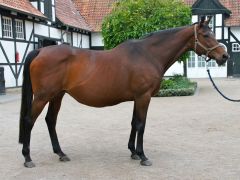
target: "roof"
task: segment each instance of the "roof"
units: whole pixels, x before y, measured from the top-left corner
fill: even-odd
[[[37,17],[43,19],[47,19],[44,15],[33,6],[29,1],[30,0],[0,0],[0,7],[2,7],[6,9],[12,10],[35,17]]]
[[[231,16],[225,20],[225,25],[228,26],[240,26],[240,5],[239,0],[219,0],[219,1],[217,0],[219,2],[217,3],[221,3],[221,5],[232,12]],[[195,4],[193,3],[198,3],[196,2],[200,0],[184,0],[184,1],[187,5],[192,6]],[[210,0],[212,1],[214,1],[212,0]],[[216,0],[214,0],[215,2]]]
[[[118,0],[73,0],[77,8],[80,12],[80,13],[85,19],[89,25],[93,28],[92,30],[96,32],[100,32],[101,30],[102,20],[103,22],[104,17],[108,15],[111,11],[112,9],[113,3],[117,1]]]
[[[77,28],[87,30],[92,30],[92,27],[89,25],[87,23],[76,8],[72,1],[73,0],[55,0],[56,2],[56,15],[59,21],[61,21],[63,24],[68,26]]]
[[[195,14],[226,14],[228,18],[229,17],[231,13],[231,11],[229,10],[220,3],[219,0],[197,0],[192,6],[192,13]]]

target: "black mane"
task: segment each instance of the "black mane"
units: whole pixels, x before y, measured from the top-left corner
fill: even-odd
[[[153,36],[154,35],[162,35],[162,36],[175,33],[187,27],[185,25],[184,27],[170,28],[172,29],[161,30],[149,33],[148,33],[141,38],[139,39],[145,39]]]

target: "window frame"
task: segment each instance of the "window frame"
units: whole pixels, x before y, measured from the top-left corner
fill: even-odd
[[[3,16],[2,17],[2,37],[5,38],[13,39],[14,38],[13,33],[13,19],[11,17]]]
[[[195,56],[196,56],[194,51],[190,51],[189,58],[188,57],[188,61],[187,65],[188,63],[188,68],[195,68],[196,66],[196,60]]]
[[[234,43],[232,43],[232,52],[240,52],[240,44],[236,42]]]
[[[24,21],[20,19],[15,19],[14,21],[15,25],[14,23],[15,29],[15,35],[16,39],[23,40],[25,39],[25,32],[24,25]],[[21,34],[21,37],[18,35]],[[18,25],[21,24],[20,26]],[[19,30],[21,31],[18,31]]]

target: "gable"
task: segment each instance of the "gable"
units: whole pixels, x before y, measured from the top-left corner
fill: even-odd
[[[198,0],[193,4],[192,9],[192,13],[195,14],[225,14],[229,16],[231,13],[232,12],[225,7],[217,0]]]
[[[194,13],[199,13],[203,14],[203,12],[205,12],[207,15],[210,9],[210,8],[207,7],[208,10],[205,11],[201,11],[197,9],[199,8],[203,10],[207,3],[212,4],[215,8],[215,10],[217,5],[221,11],[218,12],[224,12],[223,13],[224,15],[225,13],[227,18],[224,21],[225,25],[228,26],[240,26],[240,5],[239,0],[184,0],[184,2],[188,5],[192,7],[194,6],[195,10]],[[205,1],[204,2],[201,6],[201,1]],[[209,3],[213,1],[215,2],[211,3]],[[230,14],[228,14],[228,13],[230,10]],[[229,11],[226,11],[226,9],[229,10]],[[213,14],[213,12],[210,13]],[[218,11],[214,11],[216,12]],[[221,8],[222,7],[224,8]]]

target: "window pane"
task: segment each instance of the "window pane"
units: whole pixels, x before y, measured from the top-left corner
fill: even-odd
[[[211,67],[216,67],[216,61],[214,60],[212,60],[208,62],[208,66]]]
[[[200,56],[198,58],[198,67],[205,67],[205,65],[206,63],[204,58]]]
[[[3,23],[2,21],[3,25],[3,37],[8,38],[12,38],[13,37],[12,30],[12,19],[8,17],[3,17]]]
[[[240,44],[236,43],[233,43],[232,46],[232,52],[240,52]]]
[[[16,34],[16,38],[19,39],[24,39],[24,34],[23,21],[21,20],[15,20],[15,24]]]
[[[195,67],[195,54],[192,50],[190,53],[190,55],[188,61],[188,66],[189,68],[194,67]]]

